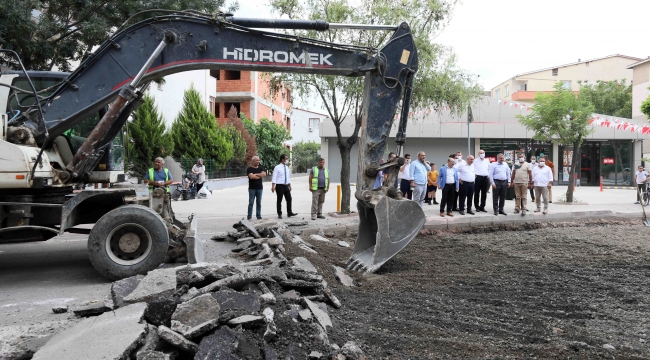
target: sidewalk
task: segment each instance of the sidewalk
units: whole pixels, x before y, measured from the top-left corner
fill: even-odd
[[[566,192],[566,186],[553,187],[554,203],[549,204],[549,213],[545,215],[532,212],[535,208],[529,198],[527,215],[513,214],[514,200],[506,201],[505,210],[509,216],[496,216],[492,215],[491,192],[488,196],[486,208],[489,212],[472,215],[461,215],[455,212],[453,217],[440,218],[439,213],[439,206],[425,204],[423,209],[427,217],[426,227],[448,227],[495,224],[500,223],[542,221],[546,219],[555,221],[568,219],[595,218],[610,216],[634,218],[641,219],[643,214],[640,205],[635,205],[636,197],[634,191],[619,189],[607,189],[600,193],[598,187],[578,187],[574,195],[580,201],[589,205],[573,205],[557,203],[557,199]],[[198,217],[200,233],[207,234],[231,228],[232,224],[247,216],[248,197],[247,184],[224,189],[214,190],[212,198],[205,200],[173,201],[173,208],[180,220],[193,213]],[[291,218],[286,217],[286,205],[283,200],[283,207],[284,221],[305,220],[309,222],[308,227],[320,228],[324,229],[333,227],[352,226],[358,224],[358,218],[354,216],[347,218],[332,218],[326,214],[336,211],[336,188],[339,183],[332,183],[331,190],[327,193],[323,211],[327,218],[312,221],[310,213],[311,203],[311,194],[306,183],[308,178],[302,177],[293,186],[292,196],[293,202],[293,211],[299,215]],[[276,212],[276,194],[271,192],[271,185],[265,182],[262,200],[262,218],[267,219],[278,220]],[[352,195],[351,209],[356,212],[356,199]],[[442,198],[439,191],[436,199]],[[253,219],[255,219],[255,209],[253,209]],[[352,194],[356,187],[351,187]]]

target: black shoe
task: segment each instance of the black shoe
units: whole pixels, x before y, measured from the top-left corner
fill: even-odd
[[[438,205],[440,204],[434,199],[433,202],[433,204]]]
[[[459,210],[459,214],[461,215],[465,215],[465,211],[463,210]]]
[[[457,208],[453,208],[452,211],[459,211],[459,209]]]
[[[475,215],[475,212],[471,210],[468,210],[467,213],[473,215]]]
[[[251,220],[253,218],[251,216],[247,216],[247,220]]]
[[[289,213],[288,216],[289,217],[297,216],[299,214],[295,213]]]
[[[319,214],[318,213],[317,218],[321,219],[325,219],[326,217],[321,214]]]
[[[499,214],[495,211],[494,214],[496,216]]]
[[[282,214],[279,214],[278,217],[279,219],[283,219],[283,218]]]
[[[257,220],[261,220],[263,218],[261,217],[257,217]]]
[[[504,215],[505,215],[508,216],[506,215],[508,214],[503,211],[499,211],[499,214]]]
[[[486,208],[481,208],[480,210],[479,208],[479,211],[484,212],[488,213],[487,212],[485,209]]]

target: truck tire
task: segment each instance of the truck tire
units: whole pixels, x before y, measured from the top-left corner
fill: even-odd
[[[150,208],[139,205],[127,205],[113,209],[100,218],[91,230],[88,241],[88,252],[91,263],[101,274],[110,279],[115,280],[146,273],[158,267],[164,260],[168,249],[169,237],[167,228],[162,218]]]

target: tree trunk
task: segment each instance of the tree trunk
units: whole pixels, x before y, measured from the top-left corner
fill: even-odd
[[[570,169],[569,170],[569,182],[567,191],[566,196],[566,202],[573,203],[573,197],[574,189],[576,181],[575,177],[576,169],[578,165],[577,163],[579,158],[578,153],[582,138],[580,135],[579,138],[573,144],[573,151]]]
[[[350,209],[351,196],[350,185],[350,159],[351,147],[347,147],[347,142],[339,142],[338,146],[340,151],[341,157],[341,172],[340,172],[342,192],[341,205],[341,214],[349,214],[351,210]]]

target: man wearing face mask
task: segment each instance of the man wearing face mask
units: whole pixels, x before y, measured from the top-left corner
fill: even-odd
[[[489,178],[492,186],[493,194],[492,193],[494,215],[500,214],[503,215],[507,215],[503,209],[505,204],[506,190],[510,187],[511,171],[505,160],[504,154],[500,153],[497,156],[497,162],[490,164],[489,171]]]
[[[534,169],[537,164],[536,157],[535,155],[531,155],[530,160],[530,164],[532,169]],[[534,187],[531,187],[529,190],[531,197],[531,202],[535,202]]]
[[[528,188],[533,185],[532,170],[531,165],[525,161],[525,155],[522,153],[518,153],[517,161],[514,165],[510,181],[514,183],[515,193],[515,214],[520,213],[523,217],[526,213],[527,197]]]
[[[454,167],[456,170],[460,166],[465,164],[465,162],[462,158],[462,152],[458,151],[455,155],[453,154],[449,156],[453,158],[454,158]],[[458,205],[459,199],[459,191],[455,191],[454,196],[452,201],[453,207],[452,211],[459,211]]]
[[[533,169],[532,172],[533,177],[534,187],[536,198],[536,208],[535,212],[541,212],[540,203],[540,199],[543,199],[544,207],[543,214],[547,214],[548,208],[549,199],[548,194],[553,182],[553,174],[550,168],[545,165],[546,161],[544,157],[540,157],[539,161]]]
[[[475,159],[473,163],[476,176],[475,185],[474,196],[473,200],[476,211],[483,212],[487,212],[485,209],[486,199],[490,184],[488,176],[488,171],[490,160],[485,158],[485,151],[481,149],[478,153],[478,158]]]
[[[406,199],[412,199],[412,195],[413,191],[411,189],[411,182],[413,179],[410,173],[411,163],[411,158],[410,154],[404,154],[405,161],[404,165],[399,169],[402,175],[400,185],[400,189]]]

